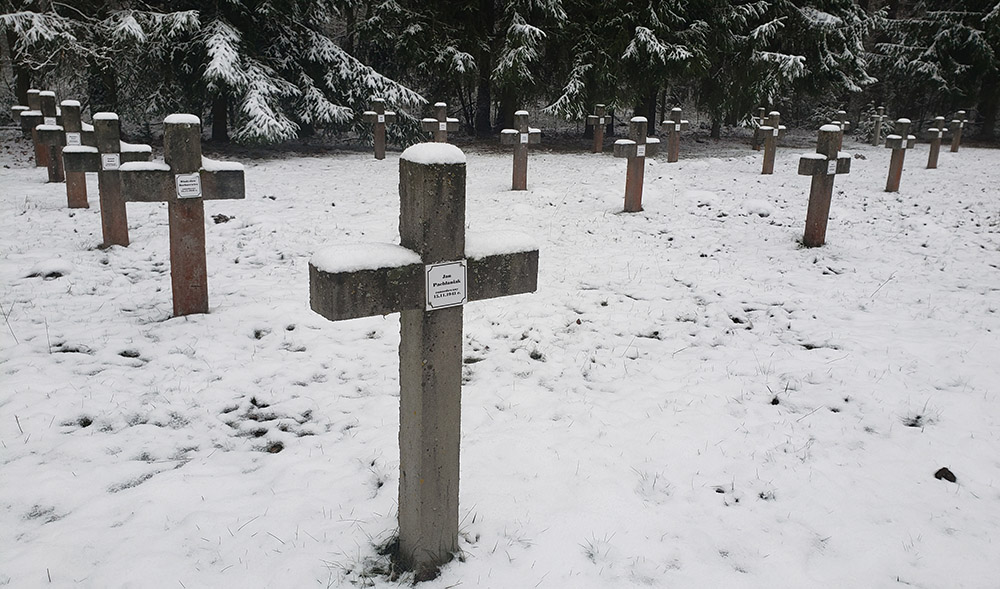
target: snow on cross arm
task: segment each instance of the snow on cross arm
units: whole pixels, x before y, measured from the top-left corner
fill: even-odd
[[[309,262],[317,269],[327,273],[334,274],[364,270],[372,270],[388,267],[399,267],[422,263],[419,255],[411,250],[398,245],[383,243],[362,243],[330,246],[314,254]]]

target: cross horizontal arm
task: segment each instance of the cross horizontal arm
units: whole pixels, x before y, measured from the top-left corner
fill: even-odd
[[[80,146],[66,146],[63,150],[64,167],[67,172],[101,172],[101,155],[96,147],[88,145]],[[151,159],[152,153],[151,148],[147,145],[126,144],[122,141],[120,156],[121,163],[136,162],[147,162]],[[91,131],[90,136],[92,141],[93,134]],[[86,130],[83,137],[87,137]]]
[[[168,164],[160,162],[133,162],[121,166],[123,192],[129,202],[168,202],[178,200],[175,175]],[[225,200],[245,198],[245,179],[242,165],[228,162],[222,162],[202,157],[202,167],[198,172],[201,184],[201,200]]]
[[[523,143],[520,136],[522,134],[516,129],[503,129],[501,132],[500,141],[502,145],[511,145]],[[541,144],[541,130],[536,128],[530,128],[527,134],[527,144]]]
[[[421,121],[421,126],[424,131],[431,132],[442,130],[446,130],[450,132],[458,131],[459,127],[459,120],[456,118],[448,117],[446,121],[442,121],[432,118],[423,118]],[[445,125],[445,129],[440,128],[442,124]]]
[[[895,149],[909,149],[914,147],[916,143],[916,137],[913,135],[906,135],[905,141],[902,135],[891,134],[886,136],[885,147]]]
[[[384,113],[378,113],[374,111],[366,111],[362,113],[363,120],[367,123],[373,123],[380,122],[378,118],[380,115],[384,117],[381,122],[388,123],[395,123],[397,119],[397,114],[393,111],[387,111]]]
[[[805,154],[799,159],[798,175],[846,174],[850,172],[851,162],[851,158],[850,154],[843,152],[839,152],[836,159],[828,159],[825,155],[817,153],[811,154]]]
[[[644,146],[644,156],[652,156],[658,154],[659,144],[659,138],[647,137],[645,144],[638,144],[630,139],[621,139],[616,141],[613,147],[615,157],[624,158],[629,158],[638,157],[638,153],[640,145]]]

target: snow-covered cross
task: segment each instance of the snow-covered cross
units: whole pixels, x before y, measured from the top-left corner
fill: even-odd
[[[26,138],[30,138],[30,134],[27,129],[25,124],[22,120],[21,115],[27,111],[31,110],[30,106],[16,104],[11,106],[11,115],[14,123],[20,125],[22,129],[22,135]],[[30,92],[34,91],[36,98],[38,90],[32,89],[28,91]]]
[[[39,141],[37,129],[38,125],[54,125],[58,123],[55,93],[51,91],[42,91],[33,89],[28,91],[28,102],[29,110],[21,112],[21,120],[22,132],[26,132],[31,139],[33,144],[36,167],[47,167],[49,163],[49,147]]]
[[[541,133],[540,129],[528,127],[528,111],[521,110],[514,113],[515,129],[502,129],[500,137],[501,145],[514,145],[512,181],[512,190],[527,190],[527,183],[528,145],[541,143]]]
[[[895,123],[893,133],[886,136],[885,147],[892,149],[888,177],[885,192],[896,192],[899,188],[906,150],[914,147],[917,138],[909,133],[909,129],[911,125],[911,120],[904,118],[900,118]]]
[[[887,117],[885,113],[885,109],[882,105],[876,108],[876,114],[872,117],[874,122],[873,135],[873,145],[878,146],[881,141],[881,132],[883,123]]]
[[[62,151],[64,143],[62,122],[60,108],[57,106],[55,92],[40,92],[42,123],[35,126],[34,137],[37,146],[41,146],[45,154],[44,158],[47,166],[48,182],[63,182],[65,178],[62,157]]]
[[[592,153],[601,153],[603,150],[604,134],[606,125],[611,121],[611,117],[607,113],[606,105],[598,103],[595,107],[595,114],[587,116],[586,125],[593,128],[593,142]]]
[[[213,161],[201,155],[201,119],[191,114],[173,114],[164,118],[164,162],[135,162],[124,164],[120,167],[122,197],[127,202],[168,202],[168,214],[171,280],[174,316],[208,312],[208,294],[205,237],[204,200],[241,199],[245,197],[244,167],[239,163]]]
[[[655,155],[659,146],[659,139],[646,136],[648,128],[648,120],[644,117],[633,117],[629,124],[629,139],[621,139],[616,141],[614,145],[614,157],[628,158],[625,192],[625,212],[637,212],[642,211],[642,199],[645,157]]]
[[[951,147],[950,152],[958,152],[961,141],[962,133],[965,125],[968,121],[966,118],[966,111],[960,109],[956,114],[956,118],[951,121],[952,129],[954,129],[952,137]]]
[[[373,125],[374,145],[374,158],[381,160],[385,158],[386,136],[386,125],[396,122],[396,113],[392,111],[385,111],[385,100],[381,98],[372,98],[371,110],[363,112],[363,119],[365,122]]]
[[[803,242],[806,247],[818,247],[824,245],[835,175],[850,173],[851,155],[839,151],[838,144],[842,135],[841,126],[834,124],[826,124],[819,129],[816,154],[804,154],[799,160],[798,174],[812,176]]]
[[[847,119],[847,113],[843,110],[838,110],[836,119],[832,121],[832,124],[838,125],[840,129],[840,133],[838,137],[838,142],[837,146],[838,150],[842,149],[843,139],[844,133],[850,130],[851,124]]]
[[[443,102],[439,102],[434,104],[434,117],[423,118],[421,122],[423,131],[433,133],[433,142],[446,143],[448,139],[448,132],[453,132],[457,131],[459,127],[459,123],[458,118],[447,117],[447,104]]]
[[[667,162],[672,163],[678,161],[679,155],[679,146],[680,132],[689,130],[689,121],[682,118],[682,110],[678,106],[671,109],[671,118],[662,122],[667,128],[668,135],[667,146]]]
[[[777,140],[783,137],[786,127],[780,124],[780,112],[771,110],[764,124],[759,129],[764,137],[764,156],[762,166],[762,175],[773,174]]]
[[[396,561],[402,570],[414,570],[418,581],[429,578],[458,551],[459,499],[459,457],[461,410],[463,324],[463,303],[536,291],[538,252],[530,237],[517,233],[465,234],[466,182],[466,157],[456,146],[427,143],[408,147],[399,158],[400,245],[378,244],[335,246],[316,253],[310,262],[310,302],[312,310],[332,321],[400,312],[400,475],[398,502],[399,543]]]
[[[42,124],[42,119],[40,95],[40,90],[34,88],[27,90],[26,99],[27,107],[16,106],[11,109],[17,109],[18,117],[14,120],[20,122],[23,137],[27,139],[32,139],[34,127],[38,124]],[[46,164],[39,164],[37,160],[37,150],[36,153],[36,167],[44,166]]]
[[[66,145],[63,149],[63,156],[65,171],[70,174],[77,173],[96,172],[98,176],[98,187],[104,248],[114,245],[125,246],[129,245],[128,229],[125,202],[122,197],[119,167],[123,162],[136,161],[147,161],[151,158],[152,150],[150,146],[129,144],[120,140],[120,122],[117,114],[108,112],[100,112],[93,115],[93,146],[82,140],[79,146]]]
[[[759,151],[765,138],[765,133],[760,128],[766,125],[766,113],[767,111],[765,107],[757,107],[757,114],[752,117],[752,122],[755,128],[752,143],[752,148]]]
[[[928,169],[936,169],[941,145],[944,133],[948,132],[948,128],[945,127],[945,116],[937,116],[934,120],[934,125],[928,131],[930,138],[930,147],[927,166]]]

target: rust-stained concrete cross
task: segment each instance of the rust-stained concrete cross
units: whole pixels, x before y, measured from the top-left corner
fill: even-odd
[[[766,175],[773,174],[777,140],[784,137],[786,127],[780,124],[780,113],[777,111],[771,111],[768,116],[764,125],[759,128],[764,136],[764,156],[762,166],[762,175]]]
[[[606,105],[598,103],[595,107],[595,114],[587,116],[586,125],[593,128],[593,140],[592,153],[602,153],[603,147],[605,128],[611,121],[611,117],[607,112]]]
[[[873,145],[878,146],[881,141],[881,132],[883,124],[887,116],[885,113],[885,109],[882,105],[876,108],[876,114],[872,117],[874,121],[873,136]]]
[[[682,118],[682,110],[678,107],[671,108],[671,118],[662,123],[667,129],[668,136],[667,141],[667,163],[677,162],[679,157],[679,146],[680,132],[689,130],[689,121]]]
[[[752,117],[752,122],[755,128],[752,143],[752,148],[758,151],[760,150],[766,135],[761,129],[761,127],[766,125],[766,113],[767,111],[765,107],[757,107],[757,114]]]
[[[448,139],[448,133],[458,131],[459,127],[459,119],[447,116],[447,104],[443,102],[434,103],[434,118],[427,117],[421,120],[422,129],[426,132],[432,133],[434,142],[443,143],[447,143]]]
[[[363,119],[365,122],[373,125],[374,147],[374,158],[381,160],[385,158],[386,140],[386,125],[391,124],[396,122],[397,116],[395,112],[385,110],[385,101],[381,98],[373,98],[371,102],[371,110],[363,112]]]
[[[537,286],[538,251],[530,237],[517,233],[465,234],[466,182],[466,157],[456,146],[424,143],[405,149],[399,160],[400,245],[369,244],[332,247],[314,255],[310,263],[310,303],[313,310],[332,321],[400,312],[400,477],[398,501],[399,540],[396,561],[401,570],[414,570],[416,581],[428,579],[458,551],[459,499],[459,458],[462,382],[463,308],[465,302],[532,292]]]
[[[952,129],[954,129],[952,137],[951,147],[950,152],[958,152],[961,141],[963,129],[968,121],[966,118],[966,111],[960,109],[956,114],[956,118],[951,121]]]
[[[818,247],[824,245],[835,175],[850,173],[851,155],[838,151],[838,144],[842,135],[842,128],[834,123],[820,127],[816,153],[803,155],[799,162],[798,174],[812,176],[811,186],[803,240],[805,247]]]
[[[886,136],[885,147],[892,149],[888,177],[885,192],[895,192],[899,190],[906,150],[914,147],[916,140],[916,136],[908,134],[912,122],[905,118],[899,118],[895,123],[893,133]]]
[[[515,129],[502,129],[500,137],[501,145],[514,145],[512,181],[512,190],[527,190],[527,184],[528,144],[541,144],[541,133],[540,129],[529,127],[528,122],[529,112],[521,110],[514,113]]]
[[[837,150],[842,149],[843,139],[844,133],[850,130],[851,124],[847,119],[847,113],[843,110],[838,110],[836,119],[832,121],[832,124],[837,125],[840,129],[840,133],[838,137]]]
[[[646,117],[633,117],[629,124],[629,139],[621,139],[616,141],[614,145],[614,157],[628,158],[625,192],[625,212],[637,212],[642,211],[642,199],[645,159],[647,155],[651,156],[656,154],[659,146],[659,139],[646,136],[648,126]]]
[[[930,136],[930,147],[927,166],[928,169],[936,169],[941,145],[944,133],[948,132],[948,128],[945,127],[945,117],[939,116],[934,118],[934,123],[933,127],[929,128],[928,132]]]

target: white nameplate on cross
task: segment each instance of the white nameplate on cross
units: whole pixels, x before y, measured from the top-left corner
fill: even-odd
[[[772,134],[775,138],[776,137],[779,135],[779,129],[775,128],[776,129],[773,129]]]
[[[675,132],[680,132],[681,130],[681,125],[682,124],[678,123],[676,124],[675,125]]]
[[[384,123],[385,121],[385,116],[384,114],[381,114],[377,115],[377,122],[380,123]]]
[[[637,145],[636,156],[637,157],[645,157],[646,150],[646,146],[641,144]]]
[[[57,118],[55,117],[44,117],[42,122],[46,125],[57,125]]]
[[[600,117],[599,120],[599,125],[605,125],[605,119],[604,117]]]
[[[828,161],[827,175],[832,175],[836,174],[837,167],[838,161],[837,159],[832,159]]]
[[[526,133],[521,133],[520,136],[520,143],[525,144],[529,143],[529,135]]]
[[[116,153],[107,153],[101,155],[101,171],[109,171],[118,170],[120,166],[120,155]]]
[[[188,174],[175,174],[175,180],[176,194],[178,199],[199,198],[202,196],[202,188],[199,173],[190,173]]]
[[[450,262],[425,265],[426,283],[426,306],[425,310],[429,311],[443,308],[463,305],[467,300],[467,265],[465,260]]]
[[[81,133],[70,132],[65,134],[65,141],[67,146],[81,146],[82,144]]]
[[[937,132],[937,136],[938,138],[942,138],[943,136],[943,131],[939,130]]]
[[[439,130],[442,131],[447,131],[447,123],[445,122],[440,122],[439,125]]]

